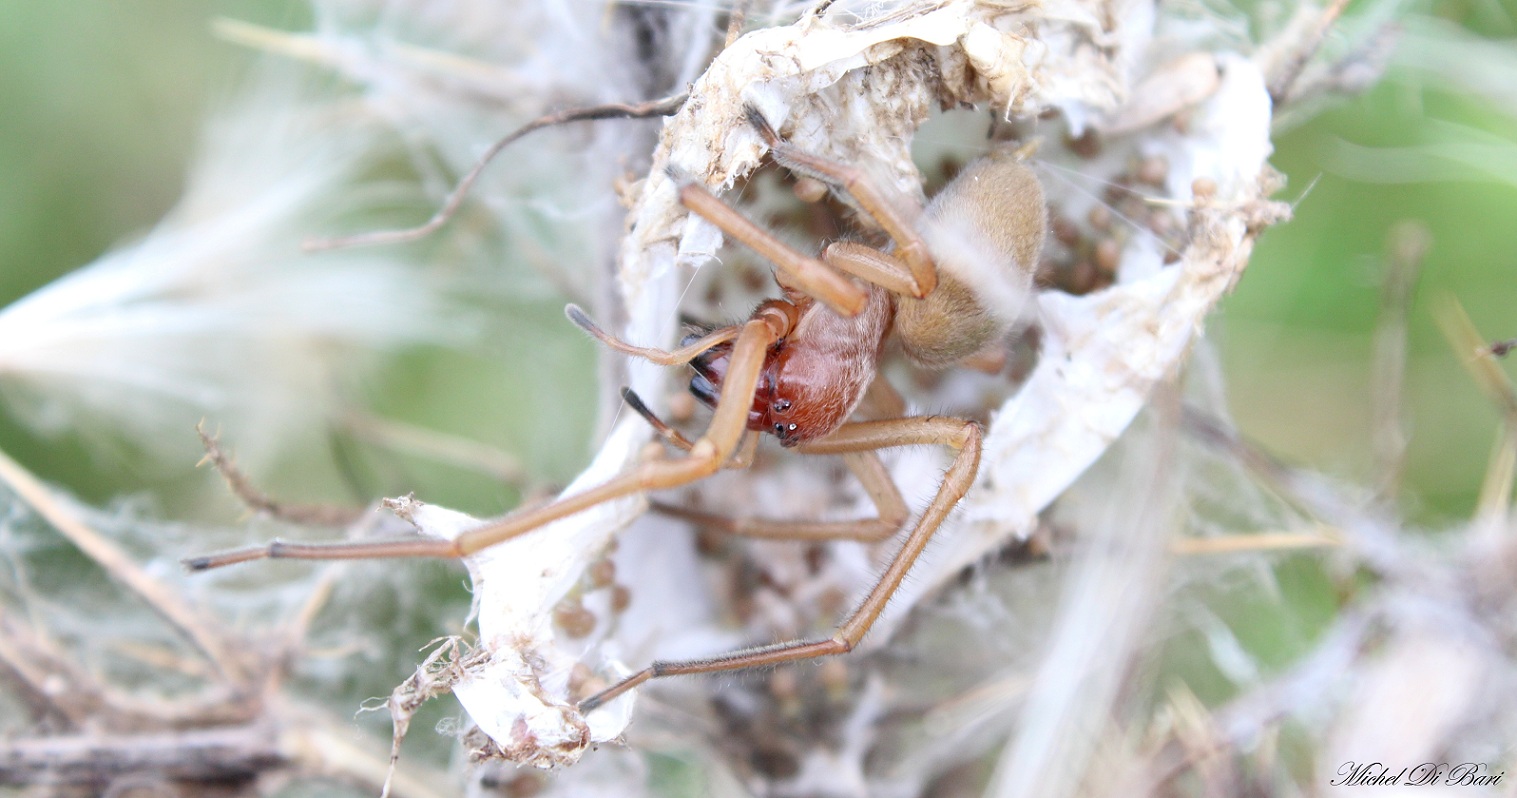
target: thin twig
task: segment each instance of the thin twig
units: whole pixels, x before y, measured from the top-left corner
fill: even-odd
[[[1439,303],[1435,313],[1440,327],[1459,361],[1469,372],[1479,388],[1483,391],[1503,417],[1517,423],[1517,389],[1503,371],[1486,353],[1487,345],[1457,299],[1446,295]]]
[[[0,606],[0,676],[17,688],[17,695],[36,709],[54,714],[65,721],[64,729],[86,728],[98,731],[134,730],[246,723],[261,711],[261,697],[238,684],[212,690],[192,692],[188,698],[175,699],[126,693],[93,677],[80,666],[78,652],[65,652],[44,634]]]
[[[1383,575],[1406,575],[1417,571],[1417,562],[1395,544],[1396,529],[1365,507],[1363,502],[1348,496],[1320,476],[1285,465],[1245,439],[1228,423],[1194,407],[1185,407],[1182,426],[1190,436],[1230,456],[1261,480],[1262,484],[1288,503],[1336,531],[1344,545],[1350,546],[1366,565]]]
[[[71,728],[77,728],[90,719],[101,719],[105,702],[100,697],[101,691],[93,680],[81,671],[48,640],[29,625],[17,618],[4,607],[0,605],[0,677],[16,688],[12,693],[27,703],[37,717],[51,715],[62,719]]]
[[[1179,555],[1207,555],[1333,547],[1341,545],[1341,540],[1324,526],[1321,532],[1309,533],[1280,532],[1226,535],[1210,537],[1184,537],[1170,542],[1170,552]]]
[[[728,23],[725,39],[724,47],[730,47],[742,35],[748,13],[752,4],[753,0],[737,0],[729,10]]]
[[[1509,511],[1514,485],[1517,481],[1517,389],[1497,363],[1485,352],[1487,345],[1457,299],[1445,296],[1438,306],[1437,320],[1456,356],[1466,368],[1477,385],[1500,413],[1502,426],[1493,447],[1477,506],[1476,526],[1495,528],[1504,525]]]
[[[1286,103],[1294,86],[1302,71],[1319,50],[1328,33],[1348,4],[1349,0],[1333,0],[1314,20],[1310,30],[1301,37],[1290,58],[1274,77],[1269,86],[1270,95],[1276,108]]]
[[[436,646],[416,668],[412,675],[394,689],[386,704],[392,723],[392,735],[390,752],[380,792],[380,798],[391,798],[392,787],[400,787],[401,772],[399,768],[401,745],[409,729],[410,722],[420,707],[430,699],[451,691],[453,685],[463,677],[462,662],[465,655],[462,640],[456,636],[432,641]]]
[[[567,110],[542,116],[529,122],[496,142],[486,150],[473,168],[461,178],[438,211],[424,224],[412,228],[384,230],[349,236],[308,239],[303,245],[304,250],[310,252],[355,247],[405,243],[418,240],[438,230],[456,214],[470,190],[495,157],[511,144],[527,135],[540,129],[574,122],[624,118],[644,118],[674,114],[688,98],[688,91],[663,98],[636,104],[614,103]]]
[[[350,723],[334,723],[324,714],[312,717],[299,717],[297,723],[291,723],[285,733],[288,748],[297,753],[298,761],[305,769],[327,776],[362,785],[372,795],[386,790],[395,798],[441,798],[460,794],[454,777],[412,764],[393,762],[386,756],[374,754],[367,738],[360,742],[355,742]]]
[[[379,445],[416,454],[439,462],[453,464],[481,472],[506,485],[523,488],[531,476],[518,459],[508,453],[474,440],[412,425],[360,411],[353,411],[344,416],[342,423],[354,436]]]
[[[1403,399],[1407,352],[1407,322],[1414,289],[1432,238],[1428,228],[1420,222],[1408,221],[1397,225],[1390,233],[1388,260],[1382,284],[1382,305],[1374,340],[1373,385],[1371,401],[1373,440],[1380,495],[1385,500],[1394,501],[1399,494],[1405,463],[1408,438]]]
[[[1325,701],[1334,697],[1341,680],[1349,677],[1371,630],[1371,615],[1361,610],[1348,609],[1341,612],[1337,621],[1308,655],[1299,661],[1287,672],[1211,713],[1211,726],[1218,731],[1213,745],[1205,750],[1186,749],[1178,739],[1172,738],[1150,757],[1148,776],[1143,790],[1134,794],[1151,796],[1170,795],[1169,783],[1204,760],[1225,754],[1247,745],[1273,725],[1296,711],[1322,712]]]
[[[296,650],[303,644],[311,626],[319,612],[326,607],[332,596],[341,571],[346,570],[341,563],[322,569],[322,575],[299,609],[284,626],[282,632],[291,651]]]
[[[362,517],[364,509],[322,504],[303,504],[279,502],[258,489],[247,475],[238,468],[227,453],[220,447],[218,439],[207,433],[203,421],[195,427],[206,453],[200,464],[210,463],[222,477],[232,494],[250,509],[275,519],[301,525],[336,527],[348,526]]]
[[[1510,423],[1503,423],[1493,444],[1486,472],[1483,478],[1472,529],[1500,529],[1506,526],[1510,510],[1514,484],[1517,480],[1517,428]]]
[[[58,496],[27,470],[4,453],[0,451],[0,480],[11,488],[17,496],[116,581],[134,594],[204,655],[215,667],[220,676],[233,684],[242,684],[248,672],[246,663],[232,654],[232,649],[214,626],[182,600],[180,596],[150,576],[117,545],[94,530]]]

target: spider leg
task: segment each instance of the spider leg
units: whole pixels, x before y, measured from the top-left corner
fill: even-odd
[[[679,185],[679,197],[685,207],[714,224],[727,235],[747,246],[775,265],[794,284],[841,315],[851,317],[859,314],[868,299],[866,291],[816,258],[806,255],[743,216],[700,185],[688,182]]]
[[[855,418],[863,420],[892,419],[907,417],[907,406],[904,399],[888,380],[881,375],[877,375],[868,388],[859,406],[855,412]]]
[[[873,451],[859,451],[842,454],[849,469],[857,478],[873,502],[877,512],[877,517],[841,521],[782,520],[761,518],[736,518],[653,502],[653,508],[661,513],[686,520],[727,534],[759,538],[810,541],[845,539],[867,542],[877,542],[887,539],[899,529],[909,515],[909,508],[878,455]]]
[[[645,419],[659,436],[675,447],[688,452],[696,445],[682,433],[671,427],[655,414],[631,388],[624,387],[621,392],[622,397],[629,407]],[[743,438],[734,455],[723,467],[727,469],[742,470],[751,466],[755,456],[758,440],[758,436],[750,431],[745,431]]]
[[[668,366],[683,365],[713,347],[736,338],[741,328],[737,326],[719,328],[692,343],[673,350],[663,350],[655,348],[635,346],[622,341],[601,329],[576,305],[571,303],[565,307],[565,314],[570,321],[591,336],[613,350],[648,360],[656,364]]]
[[[641,492],[683,486],[714,473],[733,457],[746,431],[747,416],[768,347],[788,331],[790,320],[777,312],[759,312],[741,327],[730,358],[725,389],[705,434],[693,443],[685,458],[648,460],[625,474],[583,492],[563,497],[546,505],[523,510],[465,532],[452,540],[410,538],[316,544],[273,542],[265,545],[187,559],[183,563],[192,570],[204,570],[246,561],[270,558],[319,559],[356,559],[408,557],[461,558],[599,504]]]
[[[749,120],[757,129],[768,145],[775,160],[792,171],[818,179],[841,190],[851,197],[856,205],[876,221],[895,243],[895,255],[906,264],[914,283],[911,291],[899,292],[920,299],[932,292],[937,283],[936,269],[926,243],[912,224],[922,210],[920,204],[913,199],[876,182],[863,169],[834,161],[808,152],[781,138],[756,109],[750,106],[747,110]]]
[[[846,241],[836,241],[827,245],[822,254],[822,261],[841,271],[880,286],[893,293],[904,296],[916,296],[918,289],[917,280],[906,263],[893,255],[856,242]]]
[[[868,451],[897,446],[939,444],[955,449],[958,453],[947,471],[937,493],[898,552],[866,596],[828,639],[790,642],[747,649],[711,658],[676,661],[659,661],[579,703],[579,709],[585,713],[653,678],[679,674],[695,674],[744,669],[845,653],[853,649],[868,632],[942,522],[971,486],[979,464],[982,434],[976,422],[950,417],[916,417],[901,419],[848,423],[826,438],[801,446],[803,452],[829,454]]]

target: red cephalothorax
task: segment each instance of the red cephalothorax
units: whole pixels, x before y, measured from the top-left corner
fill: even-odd
[[[747,429],[774,434],[783,446],[789,447],[828,435],[842,425],[858,406],[875,373],[875,366],[894,311],[891,295],[871,285],[866,304],[857,317],[842,317],[820,304],[804,299],[792,303],[794,324],[790,332],[769,347],[749,411]],[[690,362],[696,373],[691,380],[690,391],[705,404],[714,408],[719,401],[732,345],[724,342],[707,350]],[[695,333],[684,340],[687,345],[701,337]]]

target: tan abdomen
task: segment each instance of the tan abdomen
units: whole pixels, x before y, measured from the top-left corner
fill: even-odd
[[[1033,172],[1008,154],[994,154],[971,163],[929,204],[918,226],[936,262],[940,282],[936,289],[922,301],[906,297],[898,298],[895,328],[907,355],[924,366],[939,368],[949,366],[980,351],[1007,334],[1022,312],[1032,289],[1032,278],[1042,247],[1047,214],[1041,187]]]

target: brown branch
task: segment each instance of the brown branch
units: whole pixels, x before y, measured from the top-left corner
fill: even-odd
[[[749,11],[754,0],[737,0],[730,9],[724,44],[724,48],[731,47],[736,40],[742,36],[743,31]]]
[[[290,759],[277,745],[278,736],[264,723],[245,726],[187,730],[179,733],[86,734],[32,738],[0,742],[0,784],[108,784],[121,776],[149,772],[168,779],[194,781],[222,781],[251,779],[263,772],[288,766]]]
[[[206,452],[201,464],[210,463],[222,477],[232,494],[250,509],[275,519],[301,525],[339,527],[349,526],[363,516],[364,509],[321,504],[304,504],[279,502],[261,491],[253,483],[250,477],[238,468],[227,453],[221,448],[217,439],[206,432],[203,422],[195,426]]]
[[[513,143],[531,133],[545,128],[574,122],[624,118],[644,118],[674,114],[688,98],[688,91],[663,98],[636,104],[615,103],[572,109],[545,115],[531,121],[494,143],[481,157],[474,167],[460,179],[441,207],[427,222],[412,228],[384,230],[349,236],[309,239],[303,245],[304,250],[310,252],[342,248],[404,243],[416,241],[438,230],[456,214],[471,189],[494,158]]]

